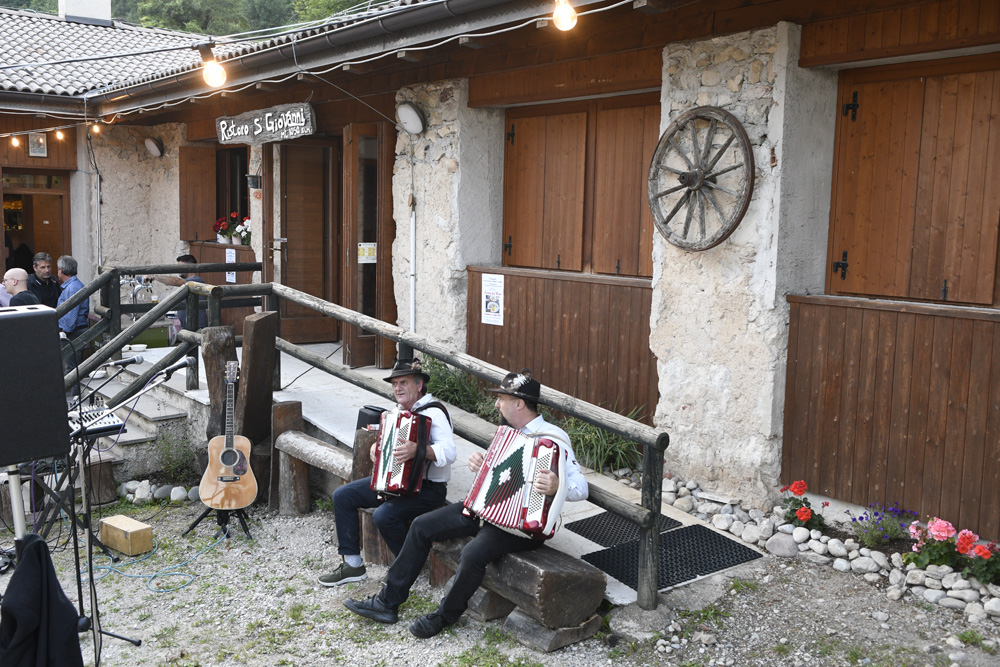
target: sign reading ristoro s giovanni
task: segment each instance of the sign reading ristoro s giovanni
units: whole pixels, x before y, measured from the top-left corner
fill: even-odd
[[[257,145],[309,135],[315,132],[315,117],[311,105],[302,103],[275,106],[268,109],[258,110],[231,117],[223,117],[216,120],[218,139],[221,144],[244,144]]]

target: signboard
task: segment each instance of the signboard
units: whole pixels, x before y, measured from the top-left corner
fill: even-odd
[[[358,257],[357,259],[359,264],[376,264],[376,252],[377,243],[373,242],[358,242]]]
[[[236,250],[233,248],[227,248],[225,251],[225,259],[226,263],[236,263]],[[236,272],[226,272],[225,276],[226,282],[232,283],[236,283]]]
[[[238,144],[259,145],[270,142],[287,140],[312,134],[316,131],[315,116],[311,105],[303,103],[294,103],[245,113],[237,116],[217,118],[216,122],[218,139],[220,144]]]
[[[481,288],[482,302],[481,323],[503,326],[504,275],[482,274],[482,281]]]

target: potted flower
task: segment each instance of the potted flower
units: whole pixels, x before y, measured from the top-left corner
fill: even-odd
[[[218,243],[229,243],[234,230],[230,225],[226,217],[219,217],[213,226],[213,230],[216,234],[216,239]]]
[[[251,237],[251,230],[250,228],[251,220],[249,216],[243,218],[242,222],[235,226],[233,234],[233,239],[235,243],[237,241],[243,245],[250,245]]]

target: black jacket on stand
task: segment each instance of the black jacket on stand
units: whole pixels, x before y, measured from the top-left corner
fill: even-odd
[[[0,604],[0,666],[9,667],[84,667],[78,635],[78,612],[63,592],[56,575],[46,542],[36,534],[28,534],[22,542],[21,556]]]

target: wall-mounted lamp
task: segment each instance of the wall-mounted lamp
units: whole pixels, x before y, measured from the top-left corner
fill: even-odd
[[[248,189],[261,189],[261,176],[254,174],[248,174],[247,177]]]
[[[150,155],[155,158],[161,157],[163,154],[163,145],[162,141],[156,138],[149,137],[144,140],[145,146]]]
[[[12,135],[11,138],[11,142],[12,146],[16,147],[20,145],[20,141],[16,135]]]
[[[575,9],[569,4],[568,0],[556,0],[556,6],[553,13],[553,24],[560,30],[567,31],[573,28],[577,22],[577,14]]]
[[[397,106],[397,117],[402,128],[408,133],[412,135],[418,135],[422,133],[426,127],[426,122],[422,112],[414,103],[406,101],[401,103]]]
[[[218,63],[212,51],[214,43],[209,42],[195,47],[199,52],[203,63],[203,76],[205,83],[211,87],[216,88],[220,87],[225,84],[227,77],[226,71],[222,65]]]

